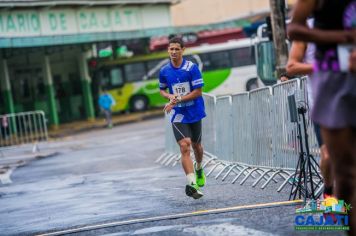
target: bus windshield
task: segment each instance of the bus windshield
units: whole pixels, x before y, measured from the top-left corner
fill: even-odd
[[[257,57],[256,55],[257,61],[256,60],[257,67],[257,71],[259,78],[265,83],[263,84],[269,85],[274,84],[276,81],[275,71],[276,63],[276,58],[275,58],[273,42],[271,41],[267,41],[263,42],[260,42],[260,43],[256,45]]]
[[[261,24],[257,30],[257,34],[254,39],[255,47],[257,71],[258,76],[261,81],[266,85],[271,85],[277,83],[276,72],[276,64],[277,66],[276,59],[275,50],[273,41],[270,38],[270,36],[267,30],[267,24]],[[290,43],[287,39],[286,43],[289,51],[290,48]],[[287,19],[286,24],[287,24],[291,21]]]

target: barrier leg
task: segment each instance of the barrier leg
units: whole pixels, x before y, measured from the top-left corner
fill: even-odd
[[[235,165],[232,165],[225,175],[223,176],[222,181],[224,181],[232,171],[235,167],[236,169],[238,165],[237,164],[233,164]]]
[[[213,161],[217,160],[217,158],[211,158],[210,160],[205,163],[202,167],[203,168],[204,168],[211,162],[215,162]]]
[[[163,162],[162,165],[168,166],[169,163],[175,158],[177,154],[174,154],[172,155]]]
[[[269,170],[265,171],[253,184],[252,187],[254,187],[259,183],[261,179],[265,177],[265,175],[272,171],[273,170]]]
[[[271,180],[273,180],[273,179],[277,174],[281,174],[279,172],[281,171],[276,171],[278,172],[273,173],[270,177],[261,187],[261,189],[263,189],[268,185]]]
[[[161,154],[158,159],[156,159],[155,163],[157,163],[161,161],[167,154],[168,156],[168,153],[164,152],[166,153]]]
[[[226,165],[215,177],[215,179],[219,179],[218,178],[225,170],[227,168],[232,165],[230,164],[228,165]]]
[[[293,173],[289,173],[284,171],[284,174],[286,174],[286,177],[282,176],[285,180],[277,190],[277,192],[279,192],[284,188],[287,183],[291,181],[291,178],[295,175],[294,171]]]
[[[240,183],[241,186],[249,177],[250,176],[254,173],[253,172],[257,171],[260,169],[258,168],[253,168],[245,177]]]
[[[181,159],[181,155],[180,154],[176,156],[178,157],[175,158],[174,164],[173,162],[172,167],[176,166],[177,164]]]
[[[171,154],[171,153],[165,157],[161,162],[160,164],[162,165],[168,160],[174,156],[176,154]]]
[[[167,166],[173,161],[175,161],[179,156],[180,158],[180,154],[175,154],[173,157],[168,160],[165,164],[165,166]]]
[[[222,165],[224,164],[220,162],[218,162],[218,163],[214,165],[214,166],[209,172],[206,176],[208,176],[215,170],[217,166]]]
[[[233,179],[231,183],[234,184],[237,180],[246,170],[250,168],[251,167],[246,166],[248,167],[246,167]]]

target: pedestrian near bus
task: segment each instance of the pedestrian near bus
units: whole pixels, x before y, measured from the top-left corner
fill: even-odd
[[[202,88],[204,84],[201,72],[199,70],[197,65],[190,61],[183,58],[183,54],[185,49],[183,40],[178,37],[174,37],[169,41],[168,52],[170,58],[170,62],[163,66],[160,71],[159,80],[160,94],[165,98],[169,99],[169,103],[164,107],[164,111],[170,114],[173,132],[176,140],[180,148],[182,165],[187,179],[187,184],[185,189],[186,195],[195,199],[201,198],[203,194],[200,188],[205,185],[205,175],[202,167],[203,155],[203,147],[201,143],[202,133],[202,119],[206,116],[205,112],[204,101],[202,95]],[[193,148],[196,164],[194,167],[190,155],[191,146]]]
[[[356,130],[356,72],[355,67],[356,23],[356,0],[298,0],[295,4],[291,23],[288,28],[288,34],[291,39],[312,42],[316,43],[316,49],[313,75],[311,81],[314,103],[311,115],[313,120],[321,126],[321,130],[322,138],[326,145],[330,156],[334,174],[335,182],[335,192],[337,197],[349,204],[353,207],[349,213],[350,232],[348,230],[348,235],[356,235]],[[309,15],[313,15],[315,20],[313,29],[306,27],[304,23]]]
[[[102,112],[103,112],[105,116],[106,124],[108,128],[112,128],[112,113],[111,109],[116,103],[114,99],[110,93],[108,93],[108,91],[104,89],[99,97],[99,98],[98,102]]]
[[[286,81],[291,77],[295,77],[304,75],[308,75],[307,78],[308,104],[310,110],[313,106],[313,99],[311,87],[310,76],[313,71],[313,64],[315,51],[315,47],[314,43],[309,43],[301,41],[293,40],[291,47],[286,68],[286,75],[281,78],[282,81]],[[329,198],[333,196],[333,187],[334,181],[332,169],[331,162],[326,146],[323,142],[321,137],[320,128],[318,124],[314,122],[314,127],[315,133],[320,149],[320,154],[321,158],[320,163],[320,167],[324,182],[323,198],[325,199]],[[307,24],[309,28],[312,28],[313,26],[314,19],[308,19]]]

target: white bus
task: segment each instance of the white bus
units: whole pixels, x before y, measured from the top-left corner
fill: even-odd
[[[117,102],[115,107],[113,107],[113,111],[122,111],[126,110],[141,111],[151,107],[163,106],[166,101],[159,95],[158,76],[159,70],[162,65],[168,62],[168,52],[159,52],[141,56],[136,56],[125,59],[102,59],[98,61],[95,69],[92,74],[93,80],[93,94],[98,95],[100,89],[107,89]],[[230,41],[224,43],[203,45],[186,49],[184,57],[198,64],[203,76],[205,85],[202,91],[216,95],[230,94],[247,91],[270,83],[269,78],[267,80],[263,77],[258,76],[255,57],[256,57],[258,50],[263,50],[263,45],[258,45],[255,51],[254,40],[249,38]]]

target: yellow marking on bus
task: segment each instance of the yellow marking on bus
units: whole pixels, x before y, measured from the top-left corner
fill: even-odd
[[[232,207],[204,210],[197,211],[185,213],[179,213],[177,214],[160,216],[144,218],[135,219],[108,223],[94,225],[90,225],[81,227],[64,230],[51,232],[38,235],[39,236],[50,236],[67,234],[99,229],[104,228],[120,226],[124,225],[140,223],[163,220],[174,219],[210,214],[224,213],[228,212],[241,210],[256,209],[270,207],[275,207],[289,205],[294,205],[299,204],[303,202],[302,200],[294,200],[292,201],[273,202],[267,203],[255,204],[238,206]]]

